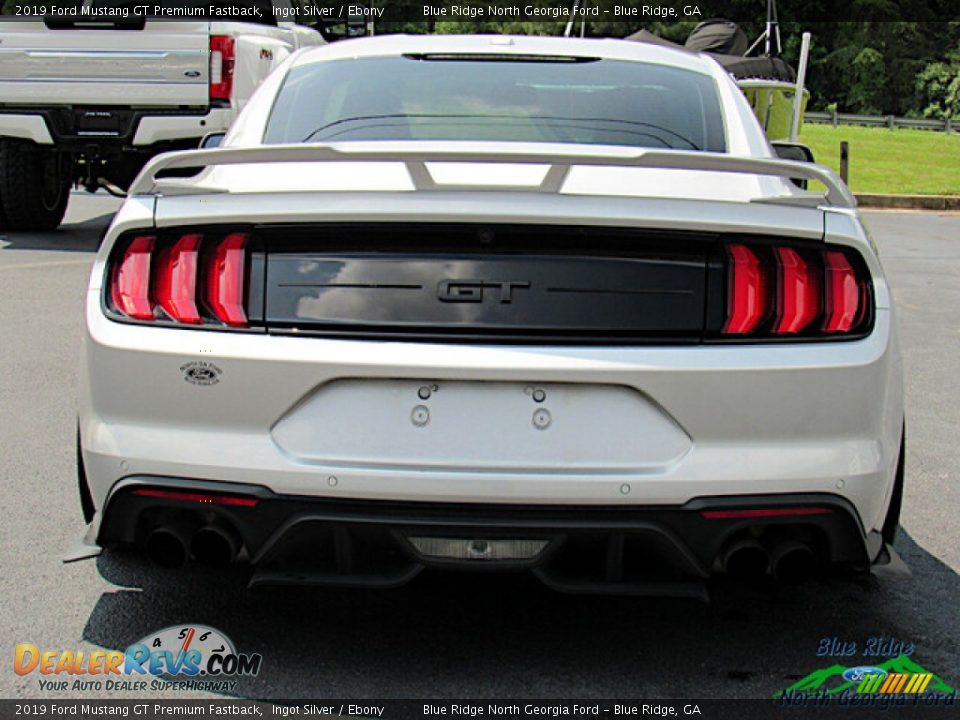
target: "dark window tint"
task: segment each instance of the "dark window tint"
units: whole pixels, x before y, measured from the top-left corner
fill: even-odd
[[[694,150],[724,151],[725,145],[720,107],[714,80],[707,75],[672,67],[631,61],[505,56],[451,56],[447,55],[364,58],[319,63],[293,68],[286,78],[269,119],[264,139],[265,143],[332,142],[356,140],[482,140],[617,145]]]

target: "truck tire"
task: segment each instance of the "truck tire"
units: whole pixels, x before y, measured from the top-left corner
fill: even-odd
[[[11,231],[48,231],[56,229],[64,217],[69,196],[71,180],[68,161],[61,155],[50,150],[38,150],[25,142],[9,139],[0,139],[0,229]]]

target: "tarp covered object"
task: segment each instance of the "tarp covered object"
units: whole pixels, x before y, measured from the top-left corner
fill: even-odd
[[[684,44],[686,48],[698,52],[705,52],[728,55],[742,56],[748,49],[748,40],[745,34],[736,23],[722,19],[711,19],[698,24],[690,34]]]
[[[743,53],[747,50],[747,39],[744,33],[735,23],[725,20],[710,20],[698,25],[682,46],[660,37],[646,30],[641,30],[626,37],[627,40],[683,49],[693,52],[704,52],[715,58],[722,66],[738,80],[749,79],[767,79],[791,82],[795,82],[796,74],[793,68],[781,58],[766,56],[743,57]]]
[[[781,58],[764,56],[752,57],[747,57],[707,53],[713,57],[730,73],[737,79],[767,79],[796,82],[796,75],[794,69]]]

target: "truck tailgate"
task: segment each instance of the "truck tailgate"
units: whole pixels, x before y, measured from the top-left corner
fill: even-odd
[[[204,106],[208,104],[209,46],[209,23],[204,21],[148,21],[139,29],[106,27],[49,29],[43,22],[0,22],[3,43],[0,47],[0,97],[5,104],[33,105],[54,104],[145,106]]]

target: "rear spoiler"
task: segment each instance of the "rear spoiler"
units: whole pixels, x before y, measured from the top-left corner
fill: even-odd
[[[721,153],[642,149],[606,146],[538,145],[533,149],[526,143],[404,142],[351,142],[335,144],[300,144],[183,151],[161,154],[149,161],[129,188],[129,195],[187,195],[229,192],[228,188],[201,187],[183,179],[185,174],[216,166],[270,163],[321,162],[403,162],[417,191],[462,190],[466,189],[528,191],[559,194],[572,167],[580,166],[669,169],[736,173],[818,181],[826,187],[826,194],[802,192],[775,197],[757,198],[759,202],[808,205],[826,204],[846,208],[856,207],[856,200],[844,183],[831,169],[816,164],[778,159],[748,158]],[[540,185],[471,185],[436,183],[426,166],[429,162],[549,165]]]

